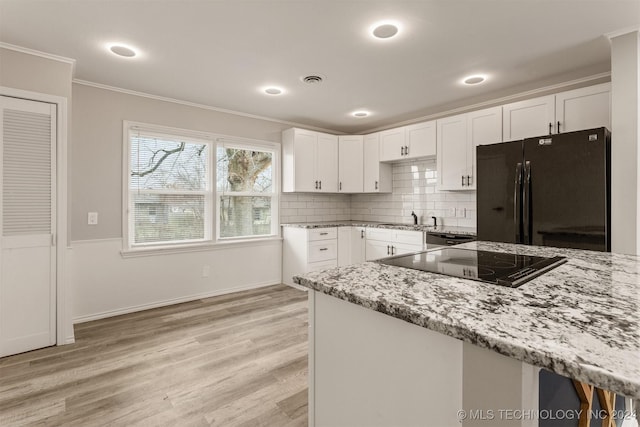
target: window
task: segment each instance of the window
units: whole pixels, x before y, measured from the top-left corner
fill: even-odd
[[[272,210],[274,194],[273,181],[273,152],[262,149],[255,149],[224,145],[218,145],[217,150],[217,187],[219,195],[219,238],[226,238],[244,236],[256,236],[273,234]]]
[[[182,245],[212,244],[215,239],[222,241],[278,235],[277,169],[279,152],[277,144],[249,141],[220,136],[125,122],[126,162],[126,201],[125,249]]]

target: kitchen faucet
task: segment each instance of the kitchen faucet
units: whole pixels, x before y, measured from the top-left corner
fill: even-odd
[[[414,221],[414,225],[417,225],[418,223],[418,218],[416,214],[412,210],[411,215],[412,216],[413,216]]]
[[[436,228],[437,228],[437,218],[434,216],[430,217],[433,219],[433,227]]]

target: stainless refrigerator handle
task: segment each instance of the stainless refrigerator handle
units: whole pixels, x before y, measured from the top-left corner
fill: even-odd
[[[517,163],[515,172],[514,193],[514,217],[515,239],[515,243],[521,243],[520,233],[519,210],[519,197],[522,180],[522,163]]]
[[[531,204],[531,193],[530,189],[531,181],[531,162],[526,160],[524,167],[524,182],[523,186],[524,190],[523,195],[523,215],[524,237],[524,244],[532,244],[531,222],[531,218],[529,212]]]

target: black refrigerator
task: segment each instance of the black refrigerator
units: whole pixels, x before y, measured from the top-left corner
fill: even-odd
[[[477,234],[478,240],[573,248],[602,251],[610,251],[610,133],[605,127],[587,130],[538,137],[517,141],[478,146],[476,150],[477,166]]]

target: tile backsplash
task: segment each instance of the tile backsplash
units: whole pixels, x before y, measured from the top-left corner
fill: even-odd
[[[452,226],[476,227],[476,191],[449,192],[436,190],[437,168],[435,159],[416,160],[393,164],[392,168],[393,178],[393,188],[391,194],[357,194],[351,196],[351,220],[375,221],[401,223],[412,223],[413,219],[411,215],[412,211],[416,213],[420,224],[432,224],[432,215],[437,218],[438,224]]]
[[[336,221],[350,220],[350,198],[353,196],[346,194],[328,194],[306,193],[282,193],[280,204],[280,223]]]
[[[392,168],[393,178],[393,186],[392,193],[378,194],[326,194],[282,193],[280,218],[282,223],[352,220],[403,223],[412,223],[411,211],[415,212],[419,219],[419,224],[430,224],[434,215],[439,224],[453,226],[476,227],[476,191],[448,192],[436,190],[437,176],[436,159],[407,161],[393,164]]]

